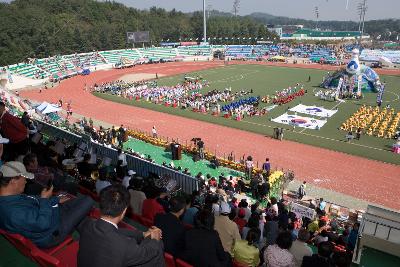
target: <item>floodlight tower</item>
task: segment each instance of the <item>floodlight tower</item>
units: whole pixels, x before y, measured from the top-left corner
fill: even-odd
[[[364,33],[365,17],[367,9],[368,9],[367,4],[367,0],[363,0],[358,6],[358,13],[360,17],[359,24],[359,31],[360,35],[359,40],[359,44],[361,47],[362,37]]]
[[[203,0],[203,33],[204,43],[208,42],[207,41],[207,37],[206,22],[206,0]]]

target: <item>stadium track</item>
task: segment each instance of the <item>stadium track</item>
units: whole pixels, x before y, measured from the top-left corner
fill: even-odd
[[[279,141],[257,134],[218,125],[136,107],[103,100],[83,90],[86,83],[88,87],[95,83],[114,81],[126,74],[133,73],[156,73],[167,76],[223,66],[222,61],[212,62],[194,62],[141,65],[130,69],[99,71],[93,73],[88,76],[78,76],[62,81],[60,85],[54,89],[42,90],[41,94],[38,89],[21,91],[21,95],[25,98],[41,101],[57,102],[62,97],[66,103],[71,100],[73,112],[85,116],[116,125],[124,124],[124,126],[149,132],[152,126],[156,125],[160,135],[187,140],[198,136],[203,138],[208,149],[212,151],[218,150],[218,154],[227,154],[234,150],[237,156],[251,154],[255,161],[263,162],[266,156],[270,157],[272,165],[294,170],[297,179],[315,183],[315,179],[319,179],[317,186],[332,190],[364,200],[400,210],[400,201],[398,197],[400,190],[400,166],[389,164],[299,143],[288,141]],[[286,67],[309,68],[332,70],[338,68],[333,66],[272,63],[259,63],[261,64]],[[380,74],[399,75],[399,71],[378,70]],[[230,64],[250,64],[247,62],[230,62]]]

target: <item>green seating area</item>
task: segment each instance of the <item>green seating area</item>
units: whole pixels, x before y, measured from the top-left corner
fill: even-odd
[[[179,55],[184,56],[193,56],[197,55],[204,56],[209,56],[211,53],[211,47],[209,46],[182,46],[177,48],[178,52]]]
[[[125,58],[134,61],[140,58],[141,56],[137,49],[124,49],[120,50],[116,50],[106,51],[99,52],[107,61],[109,63],[115,64],[120,62],[121,58]]]
[[[57,56],[49,58],[35,59],[34,63],[29,64],[25,63],[21,63],[8,66],[10,73],[16,75],[20,75],[29,78],[36,79],[38,73],[40,79],[47,78],[50,76],[71,71],[76,71],[78,67],[87,66],[95,66],[109,63],[114,64],[119,63],[123,57],[124,58],[132,61],[136,61],[141,58],[147,58],[154,61],[165,60],[171,59],[179,55],[182,56],[194,56],[196,55],[207,56],[211,55],[211,46],[189,46],[185,47],[174,48],[162,47],[143,48],[135,49],[125,49],[105,51],[100,51],[98,56],[93,53],[86,53]],[[225,46],[219,46],[222,48]]]
[[[157,48],[140,48],[139,51],[142,55],[150,60],[157,60],[166,59],[170,59],[177,56],[177,53],[175,48],[161,48],[155,47]]]
[[[36,72],[41,70],[36,66],[37,65],[23,63],[19,63],[19,64],[12,65],[9,67],[9,71],[13,74],[24,76],[30,78],[34,78]]]

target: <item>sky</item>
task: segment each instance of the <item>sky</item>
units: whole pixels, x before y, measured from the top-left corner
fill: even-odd
[[[315,19],[315,7],[318,7],[320,20],[349,20],[358,21],[357,7],[362,0],[240,0],[240,4],[239,15],[246,15],[255,12],[263,12],[278,16],[285,16],[294,18]],[[184,12],[189,12],[198,10],[202,10],[202,0],[113,0],[122,3],[128,6],[140,9],[147,9],[153,6],[161,7],[170,10],[174,8]],[[368,9],[366,15],[366,20],[395,18],[400,20],[400,0],[367,0]],[[233,0],[206,0],[206,5],[216,10],[228,12],[232,12]],[[0,0],[0,2],[9,2],[12,0]],[[101,2],[106,0],[97,0]]]
[[[358,20],[357,7],[362,0],[348,0],[349,4],[346,10],[347,0],[240,0],[239,15],[246,15],[255,12],[262,12],[274,15],[285,16],[294,18],[315,19],[315,7],[318,7],[320,20]],[[202,9],[202,0],[115,0],[128,6],[143,9],[155,6],[164,8],[168,10],[174,8],[181,11],[188,12]],[[367,0],[367,4],[368,8],[365,20],[395,18],[400,19],[400,0]],[[206,0],[206,5],[210,5],[212,9],[228,12],[232,12],[233,0]]]

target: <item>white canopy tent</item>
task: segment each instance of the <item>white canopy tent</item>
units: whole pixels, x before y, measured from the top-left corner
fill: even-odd
[[[45,102],[42,103],[35,109],[39,112],[43,114],[46,114],[60,111],[61,109],[56,105]]]

